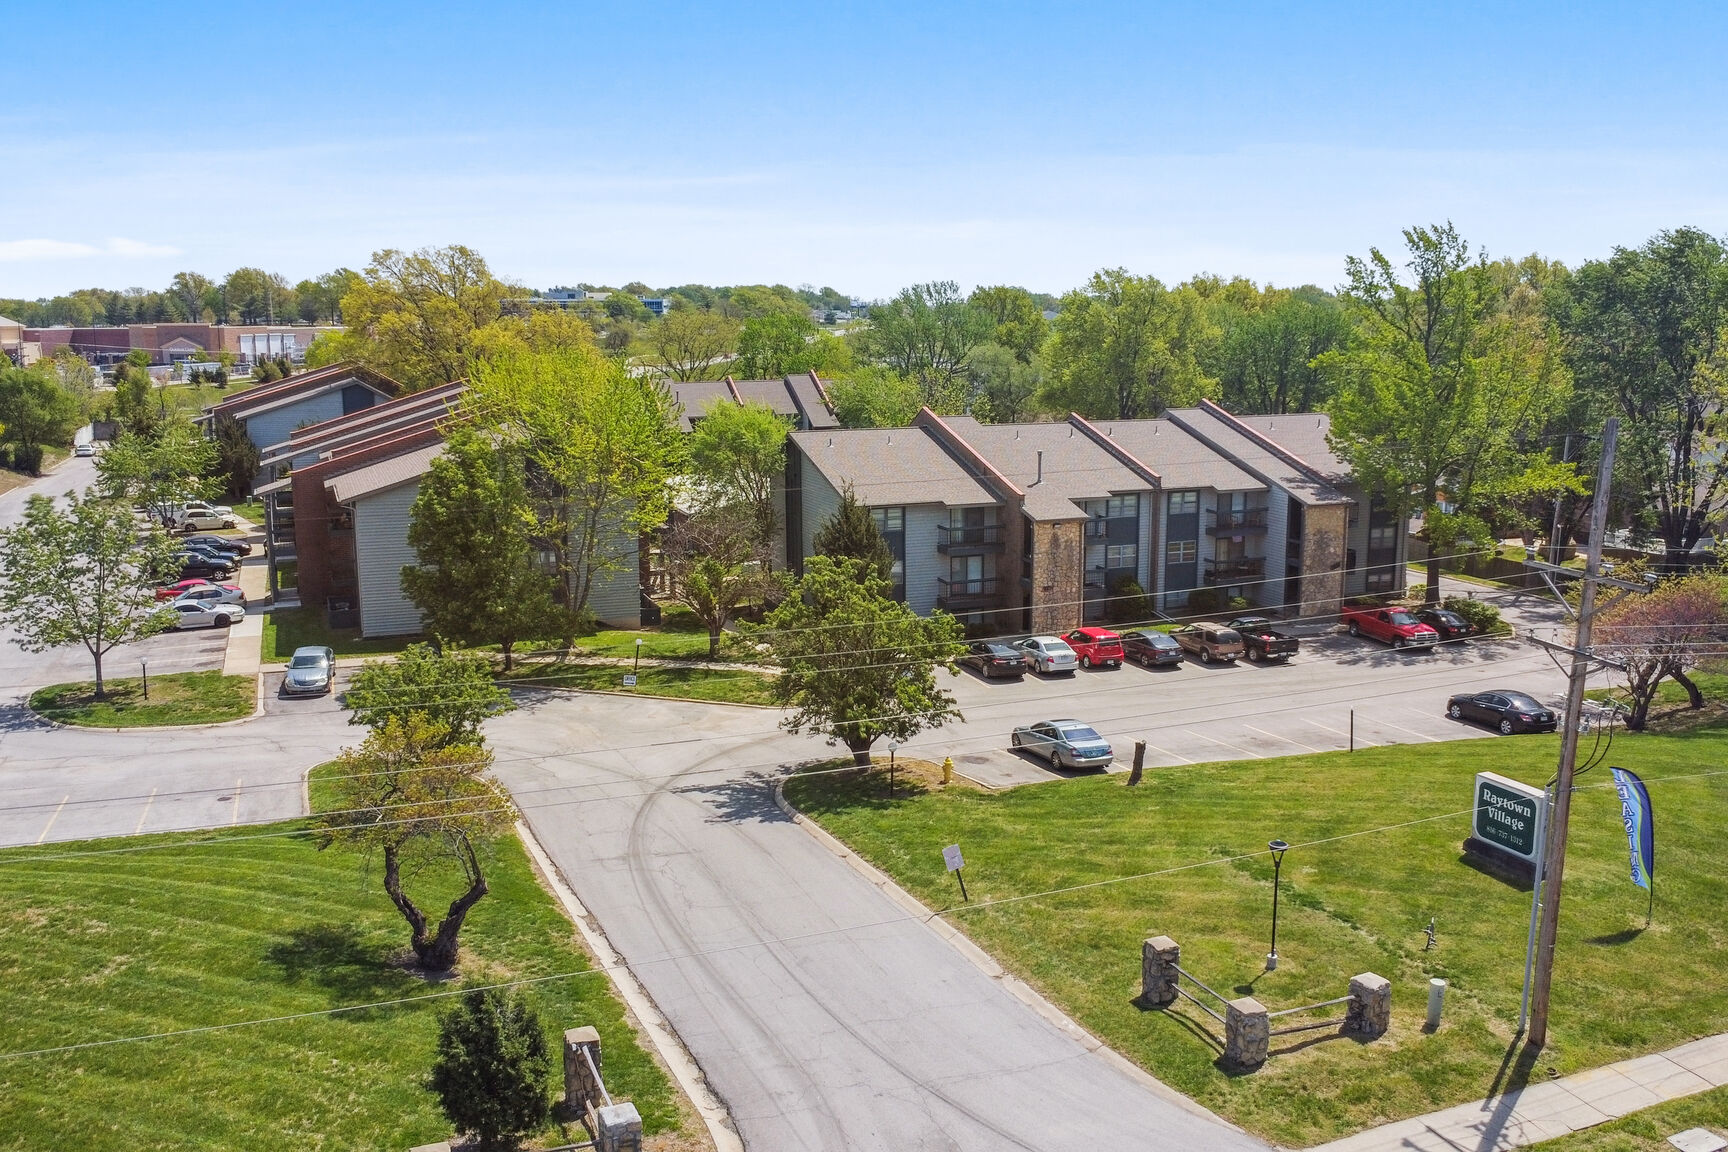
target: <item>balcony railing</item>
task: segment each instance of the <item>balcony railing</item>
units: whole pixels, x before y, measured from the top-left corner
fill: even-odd
[[[995,577],[963,580],[938,579],[937,607],[947,611],[974,611],[998,608],[1003,604],[1002,579]]]
[[[1226,560],[1207,560],[1204,565],[1203,582],[1212,586],[1240,584],[1261,579],[1264,575],[1266,560],[1262,557],[1248,557]]]
[[[1004,548],[1004,527],[999,524],[991,525],[959,526],[937,524],[937,551],[946,554],[977,554],[1002,552]]]
[[[1239,510],[1209,510],[1207,530],[1209,535],[1245,535],[1265,532],[1268,527],[1268,511],[1265,507]]]

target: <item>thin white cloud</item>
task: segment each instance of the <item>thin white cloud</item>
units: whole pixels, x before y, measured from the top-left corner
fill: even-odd
[[[181,249],[172,246],[159,245],[123,238],[111,238],[108,243],[108,253],[124,257],[156,257],[180,255]]]
[[[100,254],[101,250],[86,244],[39,238],[0,241],[0,262],[44,261],[81,258]]]

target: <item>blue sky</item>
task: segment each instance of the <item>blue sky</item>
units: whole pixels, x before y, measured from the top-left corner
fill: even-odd
[[[216,276],[252,263],[297,279],[343,265],[362,267],[373,249],[464,242],[482,251],[498,273],[535,287],[577,282],[810,282],[873,297],[933,277],[1064,291],[1099,267],[1119,265],[1174,281],[1204,271],[1279,283],[1338,283],[1345,254],[1396,245],[1401,226],[1449,218],[1489,252],[1582,260],[1685,223],[1728,234],[1728,8],[1701,4],[749,4],[439,4],[158,5],[0,0],[0,25],[17,34],[0,76],[0,297],[46,295],[82,286],[161,286],[181,268]]]

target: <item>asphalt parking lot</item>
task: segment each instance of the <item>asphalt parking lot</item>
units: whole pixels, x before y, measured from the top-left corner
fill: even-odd
[[[263,679],[264,714],[290,716],[316,714],[342,714],[341,698],[348,685],[351,674],[350,670],[337,668],[335,682],[332,692],[316,696],[284,695],[281,689],[285,673],[281,670],[264,672]]]

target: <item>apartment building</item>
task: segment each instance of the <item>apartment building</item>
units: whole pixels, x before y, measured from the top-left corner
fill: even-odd
[[[395,381],[368,369],[353,364],[339,364],[304,372],[235,394],[207,408],[201,419],[208,427],[225,415],[243,423],[250,439],[262,451],[287,441],[296,428],[358,413],[397,396],[402,388]]]
[[[1404,540],[1393,519],[1353,483],[1345,466],[1326,447],[1327,418],[1321,415],[1239,418],[1209,402],[1150,420],[1092,421],[1076,416],[1057,423],[991,425],[923,410],[909,429],[803,430],[790,436],[785,505],[787,550],[794,567],[813,552],[812,539],[848,490],[871,510],[894,555],[894,593],[920,613],[942,608],[980,626],[1047,633],[1107,618],[1113,599],[1140,589],[1160,612],[1181,613],[1196,589],[1216,589],[1220,597],[1307,615],[1333,614],[1344,597],[1403,587]]]

